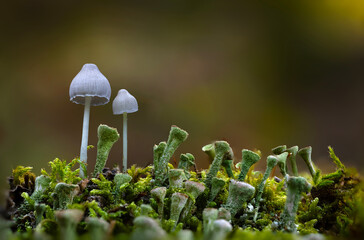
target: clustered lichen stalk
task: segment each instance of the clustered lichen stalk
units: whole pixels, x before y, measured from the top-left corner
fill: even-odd
[[[240,181],[244,181],[247,174],[251,166],[258,162],[260,160],[260,156],[256,153],[252,151],[245,149],[244,150],[243,148],[242,153],[241,171],[238,177],[239,182]]]
[[[273,169],[277,164],[278,162],[278,160],[276,156],[271,155],[267,157],[267,165],[266,170],[263,176],[262,180],[259,185],[257,190],[256,197],[256,207],[259,207],[259,205],[264,188],[265,184]]]
[[[310,190],[311,186],[307,181],[305,178],[301,177],[290,176],[288,177],[287,186],[287,196],[285,205],[284,210],[280,217],[281,221],[280,223],[281,227],[287,231],[292,232],[296,231],[295,219],[298,208],[299,203],[301,199],[301,194]]]
[[[216,154],[214,159],[211,165],[208,173],[206,179],[205,183],[208,188],[212,187],[211,186],[211,183],[213,178],[216,177],[217,173],[219,170],[225,155],[230,149],[230,148],[229,144],[225,141],[216,141],[215,144],[215,150]]]
[[[155,185],[157,186],[161,186],[164,181],[166,177],[166,175],[168,163],[170,159],[180,144],[186,140],[188,136],[187,132],[181,129],[176,126],[172,126],[168,139],[167,144],[163,152],[163,153],[159,159],[157,168],[155,171]]]
[[[228,197],[225,204],[224,203],[223,207],[230,211],[232,217],[234,217],[238,211],[242,208],[243,203],[244,203],[252,198],[255,192],[255,188],[249,184],[244,182],[234,180],[230,180]]]
[[[312,147],[310,146],[303,148],[298,151],[298,155],[300,155],[306,164],[309,170],[312,177],[315,178],[316,174],[316,171],[313,164],[311,157],[312,151]]]
[[[105,167],[108,157],[109,153],[114,143],[118,140],[120,136],[116,128],[113,128],[106,125],[101,124],[98,128],[98,136],[97,153],[96,164],[94,169],[93,176],[95,177],[103,171],[101,170]]]
[[[298,171],[296,161],[296,157],[298,150],[298,146],[294,146],[292,147],[285,150],[285,151],[289,153],[288,158],[288,159],[290,163],[292,168],[292,172],[294,176],[298,176]]]

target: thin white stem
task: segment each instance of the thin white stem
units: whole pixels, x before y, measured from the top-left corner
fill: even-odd
[[[87,164],[87,152],[88,140],[89,124],[90,110],[91,102],[91,98],[92,97],[89,96],[85,97],[85,103],[84,112],[83,123],[82,138],[80,154],[80,161],[81,161],[86,164]],[[85,178],[87,174],[88,173],[83,171],[85,170],[80,166],[80,176],[81,178]]]
[[[126,172],[127,170],[127,114],[125,111],[123,114],[123,171]]]

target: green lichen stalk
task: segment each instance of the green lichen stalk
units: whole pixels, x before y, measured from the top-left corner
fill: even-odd
[[[102,170],[105,166],[110,151],[114,143],[118,140],[120,136],[116,129],[108,126],[106,125],[101,124],[98,128],[98,138],[97,151],[97,155],[96,164],[94,169],[93,176],[95,177],[102,172]]]
[[[216,154],[215,151],[215,144],[213,143],[209,144],[208,144],[202,147],[202,151],[206,153],[207,154],[210,161],[212,163],[214,159]]]
[[[302,196],[301,194],[310,190],[311,186],[304,177],[298,177],[290,176],[288,177],[287,186],[287,195],[286,202],[284,208],[284,210],[280,217],[281,221],[280,224],[283,229],[289,232],[295,232],[296,230],[295,220],[300,200],[301,200]]]
[[[188,179],[186,177],[183,169],[172,169],[170,170],[169,171],[169,181],[170,187],[175,188],[182,188],[183,186],[183,182]]]
[[[255,192],[255,188],[249,184],[244,182],[233,180],[231,180],[229,186],[229,194],[226,203],[223,207],[230,211],[232,217],[234,217],[237,212],[242,208],[243,204],[252,198]]]
[[[159,160],[165,149],[167,145],[165,141],[162,141],[164,142],[160,142],[158,145],[154,145],[153,150],[153,162],[154,170],[156,170],[158,168]]]
[[[271,155],[267,157],[267,165],[266,170],[263,176],[262,180],[259,185],[257,190],[256,197],[256,207],[260,207],[259,206],[261,199],[262,194],[264,189],[265,184],[273,169],[277,164],[278,162],[278,160],[276,156]]]
[[[176,226],[179,220],[180,216],[181,213],[187,202],[188,198],[189,197],[185,194],[181,193],[176,192],[178,193],[174,193],[171,198],[171,205],[170,220],[173,220],[174,222],[174,226]]]
[[[178,168],[183,169],[185,173],[185,176],[189,179],[191,175],[189,172],[191,167],[195,165],[195,158],[191,153],[187,153],[185,154],[181,154],[180,156],[180,160],[178,166]]]
[[[210,202],[214,200],[220,191],[224,186],[225,185],[225,181],[224,180],[220,178],[214,177],[212,180],[212,184],[209,196],[209,199],[208,199]]]
[[[187,132],[181,129],[176,126],[172,126],[169,135],[166,147],[165,148],[163,153],[159,159],[158,166],[156,170],[155,171],[155,185],[160,187],[163,183],[166,177],[165,175],[166,175],[168,163],[170,159],[180,144],[186,140],[188,136]]]
[[[151,196],[156,200],[158,208],[158,213],[161,219],[162,217],[163,219],[164,207],[164,199],[166,195],[167,188],[165,187],[159,187],[151,190]]]
[[[186,181],[184,185],[185,185],[186,192],[188,193],[189,197],[185,206],[181,214],[180,219],[182,222],[185,221],[186,218],[190,212],[193,205],[196,201],[197,198],[205,191],[205,187],[202,183],[190,181]]]
[[[80,210],[76,209],[66,209],[68,210],[64,210],[56,211],[55,215],[58,222],[60,226],[61,240],[73,240],[77,239],[77,237],[76,228],[78,223],[82,218],[84,213]]]
[[[299,146],[294,146],[292,147],[287,149],[284,151],[289,153],[288,158],[289,161],[291,165],[293,175],[296,176],[298,176],[298,170],[296,162],[296,156],[299,148],[297,147]]]
[[[206,186],[210,188],[211,186],[212,180],[217,174],[219,170],[225,156],[230,150],[230,147],[228,143],[224,141],[216,141],[215,144],[215,150],[216,154],[214,159],[211,165],[205,181]]]
[[[247,174],[251,166],[258,162],[260,160],[260,156],[256,153],[252,151],[245,149],[243,149],[242,152],[242,154],[241,171],[238,178],[239,181],[244,181]]]
[[[89,231],[91,240],[101,240],[106,239],[107,233],[109,229],[110,225],[108,222],[101,218],[91,217],[87,218],[86,219],[87,227]]]
[[[312,177],[315,178],[316,174],[316,171],[313,164],[311,156],[312,154],[312,147],[310,146],[303,148],[298,151],[298,155],[300,155],[306,164],[309,170]]]
[[[53,209],[66,209],[68,204],[72,204],[73,200],[73,199],[79,192],[79,186],[74,184],[58,183],[56,186],[52,195],[54,201],[53,204]]]

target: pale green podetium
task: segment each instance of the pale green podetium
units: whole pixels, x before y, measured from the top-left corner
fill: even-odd
[[[92,217],[88,217],[87,219],[86,217],[87,228],[89,232],[89,234],[90,240],[101,240],[105,239],[105,235],[106,236],[109,229],[110,225],[108,222],[101,218]]]
[[[205,181],[206,186],[209,188],[211,188],[212,180],[217,174],[223,161],[226,154],[227,153],[230,151],[230,147],[228,143],[225,141],[216,141],[215,144],[215,150],[216,154],[214,159],[211,165]]]
[[[316,173],[312,160],[311,156],[312,154],[312,147],[310,146],[303,148],[298,151],[298,155],[300,155],[308,167],[309,170],[312,177],[315,178]]]
[[[286,163],[288,155],[288,152],[284,152],[278,155],[276,155],[276,156],[278,160],[278,166],[283,177],[286,178],[287,174],[286,168],[287,170]]]
[[[211,163],[212,163],[213,159],[214,161],[215,155],[215,148],[214,143],[210,143],[212,144],[208,144],[202,147],[202,151],[206,153],[208,156]]]
[[[164,142],[160,142],[157,146],[156,143],[153,148],[153,158],[154,172],[158,167],[159,160],[165,149],[167,145],[165,141],[162,141]]]
[[[155,169],[155,185],[157,186],[161,186],[166,178],[166,174],[169,161],[180,144],[186,140],[188,136],[188,133],[180,128],[176,126],[172,126],[169,135],[167,143],[167,145],[165,148],[163,153],[159,159],[159,161],[157,169]]]
[[[233,178],[234,177],[232,169],[232,167],[234,156],[232,149],[230,147],[228,152],[226,153],[224,157],[221,165],[224,167],[227,174],[229,178]],[[215,144],[213,143],[211,144],[205,145],[202,149],[209,157],[209,158],[212,163],[216,155],[215,146]]]
[[[64,210],[56,211],[55,214],[58,224],[59,222],[61,236],[60,240],[73,240],[78,239],[76,229],[77,225],[81,220],[83,216],[84,212],[78,209],[66,209],[68,210]]]
[[[296,156],[299,148],[297,147],[299,146],[294,146],[292,147],[287,149],[284,151],[289,153],[288,158],[288,159],[290,163],[292,168],[292,172],[294,176],[298,176],[298,171],[296,161]]]
[[[212,231],[206,239],[213,240],[217,240],[226,239],[226,237],[232,230],[233,229],[231,223],[230,224],[227,220],[221,219],[217,219],[219,220],[215,220],[212,226]]]
[[[119,200],[121,196],[121,191],[128,186],[132,178],[129,174],[125,173],[119,173],[115,175],[114,180],[115,186],[115,190],[116,200]]]
[[[152,207],[148,204],[141,204],[140,209],[140,215],[145,216],[149,216],[150,213],[154,211]]]
[[[212,184],[211,189],[209,195],[209,202],[213,201],[216,197],[220,191],[224,186],[225,185],[225,181],[224,180],[220,178],[214,177],[212,180]]]
[[[288,148],[287,147],[286,145],[281,145],[279,146],[278,146],[272,149],[273,154],[278,155],[284,152],[286,152],[284,151]]]
[[[239,181],[244,181],[247,174],[251,166],[258,162],[259,161],[261,157],[256,153],[252,151],[245,149],[243,149],[242,152],[242,154],[241,171],[238,178]]]
[[[39,204],[40,203],[35,203],[34,209],[35,208],[34,214],[36,218],[36,225],[37,225],[43,220],[43,216],[46,210],[47,205],[43,203]]]
[[[179,220],[180,216],[181,213],[187,202],[188,198],[188,197],[186,194],[177,192],[175,193],[173,193],[171,198],[170,215],[170,220],[173,220],[174,222],[174,226],[176,226]]]
[[[262,194],[264,189],[265,184],[271,173],[274,167],[277,165],[278,161],[277,157],[272,155],[271,155],[267,157],[267,165],[266,170],[263,176],[262,180],[259,185],[257,191],[256,198],[256,206],[259,207],[259,202],[260,204]]]
[[[43,194],[49,185],[51,181],[51,179],[47,176],[43,175],[39,175],[41,176],[36,177],[35,182],[35,187],[34,191],[31,196],[31,199],[35,200],[37,202],[41,200]]]
[[[120,136],[116,128],[113,128],[106,125],[101,124],[98,128],[98,137],[97,152],[97,156],[95,168],[94,167],[93,177],[97,177],[102,171],[105,166],[110,151],[114,143],[118,140]]]
[[[203,211],[203,228],[204,236],[207,236],[213,229],[213,224],[216,219],[217,221],[218,215],[218,210],[214,208],[205,208]]]
[[[255,204],[256,208],[255,209],[254,222],[255,222],[258,215],[258,211],[260,206],[261,198],[264,190],[265,184],[271,173],[273,169],[277,164],[278,162],[278,158],[275,156],[271,155],[267,157],[267,167],[262,179],[258,187],[255,199]]]
[[[252,198],[255,192],[255,188],[249,184],[244,182],[234,180],[230,180],[228,197],[225,205],[221,206],[223,207],[230,211],[232,217],[234,217],[238,211],[242,208],[243,204]]]
[[[159,187],[151,190],[151,195],[157,203],[158,209],[158,213],[161,219],[162,217],[163,219],[164,209],[164,199],[166,195],[167,188],[165,187]]]
[[[289,176],[287,182],[287,196],[285,205],[284,210],[280,217],[281,221],[280,224],[281,228],[289,232],[295,232],[296,230],[295,220],[300,200],[301,200],[301,194],[310,190],[311,186],[304,177],[299,177]]]
[[[73,200],[74,197],[78,194],[80,189],[78,185],[71,184],[67,184],[62,182],[56,185],[53,194],[52,192],[52,196],[54,200],[53,205],[53,209],[66,209],[68,204],[72,204]]]
[[[134,222],[135,229],[132,233],[130,239],[133,240],[138,240],[142,239],[151,240],[156,240],[165,239],[166,235],[167,235],[165,231],[160,227],[157,221],[152,218],[145,216],[139,216],[134,219],[133,224]]]
[[[186,179],[187,180],[183,169],[173,169],[169,170],[169,184],[171,188],[181,188],[183,187],[183,183]]]
[[[191,181],[187,181],[184,183],[186,191],[189,195],[189,197],[185,206],[181,214],[180,219],[182,221],[184,221],[190,212],[194,203],[195,203],[197,198],[205,191],[205,187],[202,183]]]
[[[185,154],[181,154],[180,156],[180,160],[178,166],[178,168],[183,169],[185,173],[187,179],[189,179],[191,176],[190,172],[189,172],[191,167],[195,165],[195,158],[191,153],[187,153]]]

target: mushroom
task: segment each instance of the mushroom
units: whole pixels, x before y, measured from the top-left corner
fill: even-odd
[[[87,156],[88,134],[89,128],[90,106],[95,106],[104,105],[108,103],[110,99],[111,93],[111,88],[109,83],[105,76],[99,71],[98,67],[94,64],[85,64],[82,68],[80,72],[76,75],[72,81],[69,89],[70,101],[75,103],[84,105],[84,112],[83,123],[82,138],[80,154],[80,160],[83,164],[87,165]],[[80,166],[80,177],[85,178],[86,174],[86,167]]]
[[[133,96],[125,89],[120,89],[118,93],[113,102],[113,113],[114,115],[118,115],[123,114],[123,171],[126,172],[127,168],[127,113],[132,113],[138,111],[138,105],[137,101],[134,96]]]

